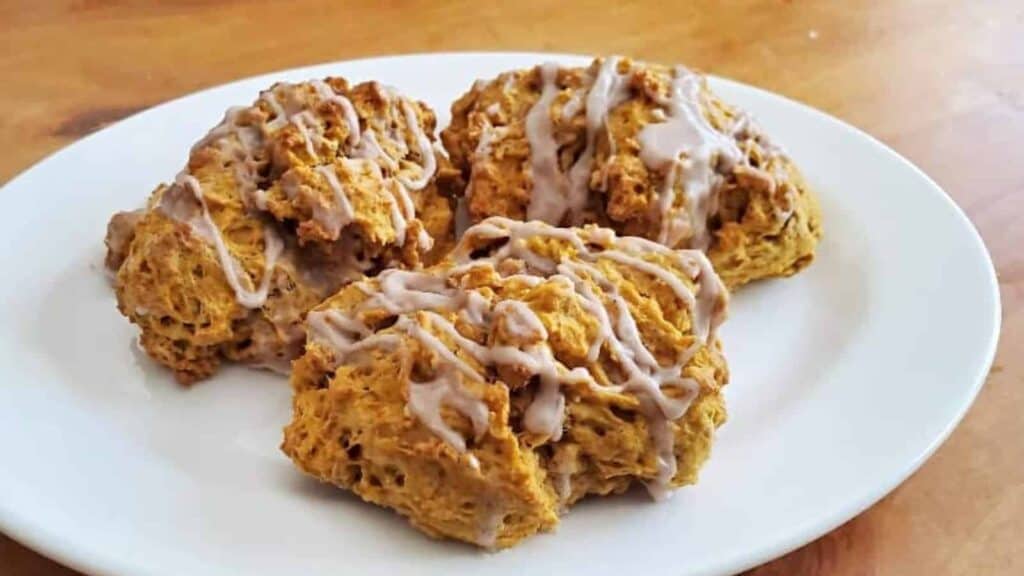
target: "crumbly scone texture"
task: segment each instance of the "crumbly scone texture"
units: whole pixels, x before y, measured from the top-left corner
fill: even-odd
[[[717,161],[713,195],[701,209],[709,234],[707,246],[694,245],[684,237],[663,242],[671,246],[704,248],[729,288],[762,278],[792,275],[811,263],[821,232],[820,213],[816,198],[793,163],[743,112],[727,104],[709,90],[703,77],[699,77],[699,109],[709,126],[736,145],[740,157],[728,164]],[[495,215],[526,220],[535,182],[528,128],[530,113],[542,97],[544,83],[541,66],[530,70],[508,71],[489,81],[479,81],[452,105],[451,124],[440,134],[445,147],[468,183],[465,195],[470,217],[476,221]],[[593,161],[584,177],[587,200],[586,210],[574,218],[552,224],[598,223],[624,234],[659,239],[663,212],[658,203],[665,192],[668,171],[645,164],[642,133],[650,125],[666,122],[672,111],[664,102],[670,96],[674,71],[666,66],[618,60],[615,67],[627,91],[621,102],[615,101],[593,136]],[[554,81],[556,91],[545,112],[557,146],[557,167],[565,177],[576,167],[588,146],[587,100],[604,60],[596,60],[590,67],[560,68]],[[674,191],[673,210],[692,210],[683,187],[691,169],[684,160],[670,185]],[[540,190],[544,194],[559,194],[554,190]]]
[[[119,311],[141,328],[140,344],[151,357],[170,368],[180,382],[190,383],[210,376],[224,358],[286,371],[306,341],[302,322],[307,311],[347,283],[390,266],[417,268],[449,250],[454,240],[453,194],[461,185],[459,173],[433,147],[435,116],[428,107],[372,82],[351,86],[341,77],[320,81],[273,85],[251,106],[230,109],[222,122],[192,148],[187,166],[171,184],[158,186],[142,210],[114,215],[107,230],[107,266],[114,272]],[[230,276],[256,301],[243,302]]]
[[[397,270],[349,286],[310,313],[310,338],[304,355],[293,364],[293,419],[285,430],[282,449],[305,473],[356,493],[366,501],[392,508],[429,536],[462,540],[486,547],[508,547],[533,534],[554,529],[562,512],[585,496],[621,493],[637,482],[656,484],[666,464],[659,464],[659,447],[670,450],[671,467],[662,489],[696,483],[699,469],[709,455],[714,431],[727,417],[722,392],[729,375],[719,342],[712,331],[701,340],[692,306],[680,300],[665,278],[674,279],[696,294],[704,315],[723,316],[727,297],[709,265],[699,282],[671,251],[661,253],[633,245],[617,250],[662,269],[668,278],[625,264],[607,255],[616,249],[611,231],[594,227],[561,231],[579,236],[594,253],[584,259],[579,248],[562,235],[531,232],[511,238],[478,227],[493,224],[495,218],[468,230],[449,259],[412,278]],[[592,302],[606,309],[618,335],[627,313],[634,321],[641,342],[663,368],[679,361],[680,375],[692,383],[691,395],[665,384],[660,392],[688,406],[680,418],[662,420],[649,404],[653,398],[630,388],[625,366],[609,341],[597,344],[599,353],[591,357],[591,346],[601,338],[601,322]],[[481,347],[500,351],[519,350],[541,359],[548,350],[563,378],[557,390],[564,398],[563,416],[554,433],[536,429],[527,415],[544,391],[531,362],[487,358]],[[562,274],[536,269],[537,262],[586,263],[592,271],[577,273],[577,285]],[[503,244],[519,244],[533,256],[488,259]],[[415,395],[452,385],[434,408]],[[527,329],[524,316],[532,316],[544,326]],[[655,442],[661,424],[669,437]],[[514,314],[510,303],[529,308]]]

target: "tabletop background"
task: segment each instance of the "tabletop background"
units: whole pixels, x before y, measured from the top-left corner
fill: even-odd
[[[602,0],[518,0],[502,7],[487,1],[396,0],[332,1],[80,1],[0,0],[0,184],[59,148],[126,115],[192,91],[250,75],[309,64],[383,54],[459,50],[519,50],[615,54],[688,65],[772,90],[817,107],[875,135],[929,173],[959,204],[978,227],[997,265],[1003,304],[1003,329],[995,364],[978,400],[946,444],[909,480],[869,510],[821,539],[748,573],[752,576],[803,574],[856,575],[893,574],[1024,574],[1024,387],[1024,0],[945,0],[756,0],[633,3]],[[0,573],[11,576],[76,574],[0,535]]]

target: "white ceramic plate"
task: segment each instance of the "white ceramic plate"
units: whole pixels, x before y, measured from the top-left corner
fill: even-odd
[[[533,54],[434,54],[330,64],[253,78],[194,94],[136,115],[53,155],[3,187],[6,222],[0,230],[0,303],[0,530],[80,570],[108,574],[485,574],[718,574],[744,569],[794,548],[835,527],[876,501],[914,471],[948,435],[977,395],[995,351],[1000,316],[996,279],[988,254],[973,226],[935,183],[908,162],[867,135],[810,108],[750,87],[716,78],[712,84],[724,99],[750,110],[797,161],[822,200],[825,236],[815,264],[794,279],[759,283],[737,294],[723,335],[732,373],[728,394],[730,415],[698,486],[680,490],[670,502],[656,505],[637,495],[587,501],[571,512],[556,533],[536,537],[497,555],[424,538],[397,516],[301,476],[277,449],[290,410],[288,384],[277,376],[235,368],[189,390],[181,387],[133,347],[134,330],[119,314],[99,265],[105,224],[112,211],[138,206],[156,183],[170,179],[183,164],[190,145],[219,120],[227,106],[248,102],[271,82],[334,75],[387,82],[431,104],[446,123],[448,105],[475,80],[553,57]],[[569,65],[586,61],[580,58],[556,57]]]

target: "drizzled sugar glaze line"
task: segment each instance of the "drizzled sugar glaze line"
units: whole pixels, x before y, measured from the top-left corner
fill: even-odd
[[[651,428],[658,453],[657,476],[649,485],[652,495],[660,497],[676,472],[671,422],[681,418],[699,390],[697,382],[682,373],[698,347],[712,343],[715,329],[724,318],[725,290],[701,252],[675,251],[643,239],[619,238],[605,229],[559,229],[537,222],[520,222],[494,216],[468,229],[452,255],[452,267],[423,272],[393,270],[357,285],[367,298],[347,312],[331,309],[310,312],[310,341],[328,348],[339,365],[351,355],[367,349],[375,339],[388,345],[403,332],[446,362],[452,369],[440,372],[428,383],[409,382],[409,412],[459,452],[466,452],[466,439],[453,440],[453,430],[445,425],[439,411],[446,405],[471,419],[487,405],[473,396],[465,382],[487,383],[487,368],[509,366],[539,378],[539,387],[523,418],[525,430],[558,441],[562,433],[565,401],[561,386],[576,383],[599,389],[636,395]],[[547,282],[559,285],[598,321],[597,333],[589,348],[589,362],[596,363],[604,349],[626,376],[620,383],[601,383],[584,367],[569,369],[555,357],[547,341],[547,330],[541,318],[523,301],[498,299],[495,303],[476,290],[461,288],[458,278],[480,265],[498,272],[501,263],[514,260],[524,263],[525,269],[503,277],[505,282],[527,280],[528,287]],[[642,338],[629,305],[612,280],[602,270],[602,264],[649,276],[666,287],[690,311],[695,343],[666,366],[662,366]],[[488,346],[462,335],[445,314],[457,313],[488,332],[501,325],[511,341]],[[566,243],[572,254],[555,260],[538,252],[529,241],[537,237]],[[366,313],[379,309],[400,317],[392,328],[375,333],[363,321]],[[691,290],[679,277],[643,258],[644,254],[664,255],[697,285]],[[498,240],[505,243],[486,256],[473,256],[478,247]],[[483,434],[474,423],[474,435]],[[677,394],[664,393],[673,387]]]
[[[283,83],[261,94],[260,98],[273,112],[274,118],[265,125],[268,132],[276,131],[289,123],[294,125],[302,138],[304,147],[311,158],[318,161],[315,138],[323,138],[319,119],[312,111],[322,102],[334,102],[340,107],[348,130],[347,142],[353,157],[380,161],[384,168],[395,174],[399,181],[409,190],[419,190],[427,185],[436,172],[437,164],[430,139],[420,124],[415,109],[408,99],[400,96],[391,89],[384,89],[390,101],[396,104],[405,125],[416,145],[422,164],[419,168],[420,174],[417,178],[410,178],[400,173],[399,160],[392,157],[383,149],[372,130],[362,132],[358,114],[351,101],[322,80],[313,80],[309,83],[314,89],[317,99],[298,110],[291,111],[278,100],[274,90],[278,88],[289,89],[297,85]],[[237,108],[193,148],[200,147],[234,133],[242,143],[253,140],[238,132],[249,127],[238,125],[238,114],[246,108]],[[251,153],[251,146],[242,146],[247,153]],[[404,144],[404,140],[398,137],[397,142]]]
[[[214,145],[234,160],[234,176],[239,187],[241,199],[246,208],[251,211],[266,210],[266,194],[257,184],[257,176],[260,166],[266,163],[265,159],[256,159],[256,151],[262,147],[265,139],[264,129],[257,125],[241,124],[241,117],[250,109],[242,106],[229,108],[221,122],[192,146],[190,153],[194,153],[207,146]]]
[[[559,88],[556,83],[559,66],[553,63],[545,63],[539,67],[538,72],[541,82],[541,92],[537,101],[530,109],[525,120],[525,133],[530,145],[530,173],[532,180],[532,190],[526,216],[530,220],[541,220],[555,225],[559,224],[567,208],[567,184],[559,167],[558,148],[550,115],[550,109],[559,92]]]
[[[781,155],[781,151],[752,129],[746,114],[739,114],[732,125],[720,130],[711,125],[704,112],[703,82],[700,76],[680,66],[672,70],[667,95],[646,86],[643,95],[657,105],[654,122],[646,125],[638,135],[640,158],[647,169],[661,178],[657,193],[651,204],[651,217],[658,227],[653,237],[669,246],[707,250],[713,240],[707,223],[718,211],[718,191],[736,167],[773,181],[784,181],[786,175],[754,168],[739,145],[753,141],[771,158]],[[525,133],[530,149],[529,165],[532,183],[526,218],[557,224],[577,225],[583,220],[591,189],[608,190],[608,174],[606,165],[593,187],[590,182],[597,136],[607,132],[609,113],[635,95],[631,81],[633,70],[619,72],[620,58],[609,57],[587,70],[580,89],[561,88],[557,81],[562,68],[549,62],[537,68],[541,95],[530,108],[525,119]],[[564,172],[559,164],[560,143],[555,124],[554,107],[567,90],[569,95],[563,102],[558,119],[561,123],[569,122],[580,113],[584,114],[584,148]],[[784,204],[775,217],[785,219],[791,214]],[[615,142],[608,138],[609,155],[615,155]],[[470,184],[467,195],[474,193]]]
[[[362,132],[356,108],[349,99],[321,79],[309,82],[317,98],[294,110],[282,104],[275,91],[279,89],[294,89],[297,85],[283,83],[263,92],[258,99],[269,108],[274,118],[262,123],[254,123],[244,118],[251,108],[234,106],[226,112],[222,121],[191,147],[192,154],[207,146],[215,146],[233,160],[235,180],[243,203],[249,211],[256,213],[267,209],[266,191],[257,184],[259,168],[269,160],[256,157],[270,135],[288,124],[294,125],[303,141],[306,153],[317,165],[314,169],[331,192],[333,201],[329,208],[314,202],[311,216],[334,236],[355,219],[355,212],[332,163],[322,164],[315,140],[323,137],[323,127],[313,110],[323,102],[333,102],[339,106],[348,129],[347,143],[358,160],[339,159],[343,162],[369,161],[376,175],[383,178],[377,160],[397,176],[387,181],[391,220],[396,232],[396,245],[403,246],[409,222],[415,218],[415,207],[408,191],[424,188],[436,171],[436,160],[429,138],[419,124],[415,111],[409,101],[389,92],[402,111],[402,117],[416,144],[423,162],[418,179],[410,179],[398,174],[400,164],[384,152],[372,131]],[[176,178],[176,184],[190,191],[200,206],[201,218],[177,218],[189,223],[198,234],[214,246],[225,275],[240,305],[249,308],[259,308],[266,300],[271,272],[284,245],[272,228],[265,226],[267,267],[259,287],[253,291],[245,287],[240,266],[228,250],[219,229],[208,216],[201,185],[186,169]],[[419,228],[418,246],[425,252],[434,242],[425,229]],[[180,211],[165,207],[164,212],[174,218]]]
[[[333,194],[334,210],[324,210],[318,203],[314,205],[313,215],[315,220],[326,227],[330,235],[337,236],[344,227],[353,221],[355,215],[354,210],[340,181],[333,165],[320,165],[314,170],[324,178]]]
[[[250,210],[266,210],[266,194],[256,183],[259,162],[254,158],[256,148],[262,145],[269,133],[277,130],[289,122],[295,125],[305,141],[306,150],[313,160],[317,158],[310,131],[316,120],[307,108],[290,115],[271,89],[263,92],[260,97],[273,111],[276,117],[261,128],[257,125],[242,125],[239,120],[248,108],[242,107],[229,108],[222,121],[192,147],[192,153],[206,146],[216,146],[234,158],[234,172],[243,204]],[[264,273],[259,285],[253,289],[247,287],[253,283],[237,260],[230,252],[221,231],[210,216],[201,183],[185,169],[175,178],[175,185],[188,190],[199,205],[199,217],[193,217],[163,202],[169,197],[165,194],[159,207],[167,216],[190,225],[197,235],[213,245],[226,280],[233,291],[237,304],[250,309],[259,308],[266,302],[274,268],[284,249],[284,243],[271,226],[264,224]],[[352,210],[333,173],[323,173],[336,196],[336,214],[316,209],[317,217],[330,229],[339,228],[352,219]],[[349,116],[350,125],[358,134],[359,124]],[[336,94],[336,101],[346,98]]]
[[[559,166],[559,146],[555,136],[555,128],[552,118],[552,106],[560,91],[556,80],[561,67],[554,63],[544,63],[538,71],[541,82],[541,95],[527,113],[525,131],[530,147],[530,160],[532,187],[527,213],[527,218],[558,225],[565,221],[572,225],[579,225],[588,200],[590,172],[592,168],[598,134],[605,130],[609,112],[627,99],[630,94],[628,73],[618,73],[619,58],[610,56],[601,65],[596,76],[589,79],[589,87],[574,94],[562,109],[563,119],[572,118],[583,105],[586,130],[584,150],[565,174]]]
[[[408,100],[388,90],[389,99],[399,102],[407,126],[419,148],[423,164],[419,178],[412,180],[401,174],[399,162],[385,152],[377,140],[374,131],[362,132],[356,110],[350,101],[321,80],[310,82],[322,102],[335,102],[341,108],[348,127],[347,143],[351,146],[353,157],[373,162],[378,160],[394,175],[395,181],[401,185],[389,188],[390,214],[396,233],[396,244],[403,247],[408,221],[415,216],[408,190],[418,190],[426,186],[436,170],[436,159],[433,154],[429,139],[419,124],[415,112]],[[316,170],[326,178],[335,200],[332,210],[328,211],[318,206],[314,207],[313,218],[326,228],[335,237],[342,228],[354,219],[354,212],[338,181],[333,169],[326,165],[319,165]],[[313,142],[313,131],[320,138],[320,124],[308,109],[289,116],[289,121],[297,127],[310,157],[319,162]],[[421,232],[420,244],[426,251],[433,241],[425,232]],[[277,111],[285,111],[279,106],[272,106]],[[382,176],[378,166],[374,174]]]
[[[569,183],[569,209],[574,224],[578,224],[580,216],[586,206],[589,193],[589,184],[596,148],[597,136],[607,129],[607,119],[610,112],[628,99],[631,93],[629,82],[629,70],[624,74],[618,73],[619,57],[609,57],[604,60],[586,95],[585,102],[585,148],[574,164],[570,167],[568,175]]]
[[[493,127],[487,124],[482,131],[476,147],[473,152],[469,178],[467,183],[465,192],[466,196],[466,201],[470,201],[478,181],[479,173],[479,166],[491,153],[492,146],[494,142],[503,138],[507,133],[509,129],[502,127]]]
[[[325,82],[315,78],[311,83],[321,99],[326,102],[333,102],[339,105],[345,117],[348,130],[348,134],[347,141],[350,146],[357,146],[361,138],[361,130],[359,118],[354,106],[348,98],[337,92]]]
[[[726,171],[740,159],[740,153],[732,138],[715,130],[704,117],[700,107],[700,77],[679,66],[674,71],[668,97],[653,92],[647,95],[667,111],[666,121],[647,125],[639,135],[641,159],[647,167],[664,174],[662,188],[654,205],[659,226],[658,241],[674,247],[688,240],[690,247],[706,250],[710,244],[706,220],[717,211],[713,192],[722,182],[712,163],[717,160]],[[526,135],[530,146],[533,181],[528,217],[559,225],[568,214],[569,223],[578,223],[587,201],[597,134],[607,130],[608,113],[627,100],[632,95],[628,71],[624,74],[618,73],[619,58],[609,57],[602,62],[595,77],[591,75],[585,88],[573,93],[563,109],[563,116],[570,118],[582,107],[585,115],[585,148],[564,175],[558,165],[558,148],[550,110],[560,90],[555,83],[559,69],[555,64],[544,64],[539,72],[542,83],[541,96],[528,113]],[[685,196],[683,209],[676,209],[676,184],[681,184]]]
[[[717,197],[714,193],[723,181],[722,172],[729,172],[741,158],[741,154],[732,137],[716,130],[705,117],[701,108],[701,77],[680,66],[674,69],[668,96],[652,92],[647,95],[667,112],[666,121],[647,125],[638,136],[641,144],[640,158],[648,168],[665,174],[663,186],[656,204],[660,222],[658,241],[674,247],[689,237],[690,247],[705,250],[710,246],[710,236],[707,229],[707,219],[717,211]],[[685,209],[681,211],[675,208],[677,182],[679,178],[684,196]]]
[[[185,222],[200,236],[212,244],[216,252],[227,282],[234,292],[236,300],[241,306],[251,309],[259,308],[265,303],[276,263],[284,248],[283,242],[270,226],[264,226],[264,272],[258,287],[251,289],[244,284],[253,284],[241,265],[230,252],[219,228],[212,219],[199,181],[194,176],[182,171],[176,178],[175,185],[188,190],[199,205],[200,211],[198,218],[190,218]],[[167,215],[180,221],[182,216],[176,211],[164,208],[163,199],[168,197],[166,192],[159,206]]]
[[[421,172],[419,178],[411,179],[403,175],[399,175],[399,181],[407,188],[411,190],[419,190],[425,187],[434,175],[437,166],[433,148],[429,139],[420,125],[415,111],[411,103],[407,99],[401,98],[400,103],[407,129],[411,131],[418,150],[419,157],[423,163],[420,168]]]

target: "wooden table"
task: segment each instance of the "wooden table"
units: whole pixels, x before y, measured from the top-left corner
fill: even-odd
[[[516,0],[506,9],[484,1],[247,2],[244,6],[223,0],[150,2],[1,0],[0,5],[0,139],[0,182],[6,181],[47,154],[123,116],[193,90],[258,73],[301,65],[380,54],[451,50],[536,50],[587,53],[619,53],[646,59],[684,63],[770,89],[818,107],[874,134],[923,168],[953,196],[980,229],[998,266],[1003,302],[1003,332],[994,368],[974,407],[950,439],[918,473],[873,508],[819,540],[749,573],[757,576],[800,574],[1024,574],[1024,417],[1024,95],[1024,1],[914,0],[801,1],[757,0],[636,4],[583,0],[547,4],[538,0]],[[11,576],[74,574],[0,535],[0,572]]]

